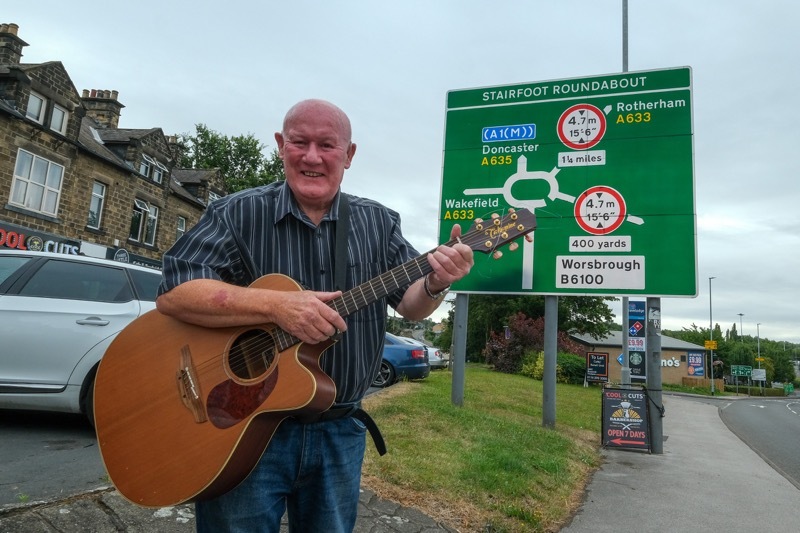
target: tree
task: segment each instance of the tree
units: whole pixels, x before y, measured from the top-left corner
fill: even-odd
[[[481,353],[493,332],[498,333],[503,332],[510,319],[519,313],[531,318],[539,318],[544,316],[544,297],[527,295],[512,296],[502,295],[472,295],[469,301],[467,336],[467,361],[482,361]],[[610,298],[565,296],[558,298],[558,330],[573,333],[586,333],[598,338],[609,332],[613,315],[606,302]],[[448,328],[453,327],[450,321]]]
[[[263,185],[279,180],[285,179],[282,162],[276,149],[272,151],[268,157],[264,155],[265,146],[251,134],[229,137],[210,129],[205,124],[196,124],[196,131],[194,135],[186,133],[179,136],[179,141],[183,149],[179,163],[182,168],[219,169],[229,193]]]

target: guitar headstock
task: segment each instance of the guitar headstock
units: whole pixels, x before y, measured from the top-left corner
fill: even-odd
[[[516,210],[509,208],[507,214],[502,217],[493,213],[491,220],[476,219],[470,228],[469,232],[460,237],[460,242],[469,246],[474,252],[493,253],[498,259],[498,248],[517,239],[535,230],[536,226],[536,216],[527,209]]]

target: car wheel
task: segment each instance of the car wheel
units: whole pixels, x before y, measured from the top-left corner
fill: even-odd
[[[94,415],[94,393],[96,372],[91,372],[88,378],[89,380],[85,388],[86,392],[82,400],[82,411],[93,428],[95,424]]]
[[[394,383],[395,379],[395,372],[392,366],[386,360],[382,360],[378,374],[373,381],[372,384],[373,387],[386,387]]]

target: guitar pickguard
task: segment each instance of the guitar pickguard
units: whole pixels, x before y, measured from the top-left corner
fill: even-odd
[[[230,427],[249,417],[266,399],[274,389],[278,381],[279,368],[275,368],[273,372],[263,381],[250,385],[241,385],[232,380],[224,381],[213,388],[208,396],[207,405],[207,411],[209,419],[216,428],[225,429]]]

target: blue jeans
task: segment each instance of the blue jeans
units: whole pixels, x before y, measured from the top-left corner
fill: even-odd
[[[292,418],[287,419],[279,426],[266,451],[250,475],[238,487],[215,499],[196,503],[196,523],[198,533],[279,533],[282,515],[288,510],[289,531],[306,533],[323,532],[351,533],[355,526],[360,490],[361,469],[365,451],[366,428],[359,420],[349,417],[341,419],[304,425]]]

